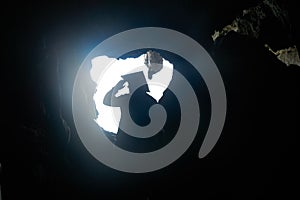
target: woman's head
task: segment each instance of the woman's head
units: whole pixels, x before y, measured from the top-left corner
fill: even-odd
[[[148,67],[148,78],[151,79],[152,79],[152,75],[160,71],[163,67],[163,59],[160,55],[160,54],[154,51],[150,50],[146,53],[145,58],[144,64]]]

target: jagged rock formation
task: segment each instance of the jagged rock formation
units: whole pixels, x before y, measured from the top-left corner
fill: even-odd
[[[285,48],[287,49],[282,49],[275,51],[273,51],[269,45],[265,44],[265,47],[269,49],[269,51],[273,53],[280,61],[284,63],[288,66],[292,65],[291,64],[300,66],[300,63],[299,54],[296,46]]]
[[[231,24],[227,25],[220,31],[215,31],[212,37],[213,41],[216,42],[216,40],[227,35],[231,31],[238,33],[242,35],[257,39],[260,35],[262,27],[264,22],[268,19],[276,20],[278,27],[285,28],[290,28],[289,19],[287,11],[281,8],[275,0],[265,0],[257,6],[247,9],[243,10],[242,14],[235,19]],[[295,44],[294,47],[290,47],[283,49],[274,52],[269,46],[265,46],[275,55],[276,55],[279,60],[284,63],[288,66],[292,64],[300,66],[299,61],[299,54]]]
[[[238,16],[231,24],[226,26],[220,31],[215,31],[212,37],[215,42],[218,38],[226,36],[229,32],[233,31],[243,35],[249,36],[254,38],[258,38],[260,33],[262,23],[267,17],[276,19],[284,26],[288,26],[288,16],[287,12],[278,5],[275,0],[265,0],[257,6],[247,9],[243,10],[242,15]]]

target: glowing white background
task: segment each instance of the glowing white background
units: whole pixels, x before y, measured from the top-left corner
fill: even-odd
[[[109,91],[121,80],[122,80],[121,76],[123,75],[141,71],[143,72],[149,88],[148,94],[154,98],[158,102],[163,95],[163,93],[169,84],[172,79],[173,71],[173,65],[169,62],[163,58],[163,66],[162,70],[153,75],[152,79],[148,79],[148,68],[144,64],[144,55],[137,58],[118,59],[106,58],[110,60],[110,65],[106,68],[105,73],[101,75],[97,74],[98,70],[104,67],[102,62],[103,56],[96,57],[92,59],[92,69],[90,70],[90,74],[93,81],[97,84],[96,91],[94,95],[94,99],[96,106],[96,108],[99,114],[96,120],[97,124],[105,130],[113,133],[117,133],[121,116],[121,111],[119,107],[113,107],[104,105],[103,102],[104,97],[108,91]]]

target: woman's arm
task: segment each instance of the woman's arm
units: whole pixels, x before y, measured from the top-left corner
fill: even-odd
[[[116,97],[116,95],[120,89],[121,89],[125,86],[123,85],[127,82],[124,80],[120,80],[105,96],[103,100],[103,104],[109,106],[120,107],[124,101],[125,98],[129,98],[125,96],[127,95],[123,95]]]

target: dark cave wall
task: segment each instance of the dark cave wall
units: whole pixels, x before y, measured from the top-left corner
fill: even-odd
[[[266,27],[257,39],[236,33],[231,33],[215,43],[210,38],[214,31],[228,24],[244,9],[257,5],[257,2],[250,1],[202,2],[196,6],[192,1],[163,3],[156,7],[156,12],[149,14],[149,5],[141,3],[100,2],[90,1],[88,3],[82,2],[63,3],[19,2],[17,10],[13,4],[7,7],[10,13],[5,15],[9,29],[5,33],[9,47],[4,55],[8,59],[3,79],[5,124],[9,128],[2,132],[0,141],[2,172],[0,179],[3,199],[17,199],[21,198],[38,199],[88,199],[130,197],[134,199],[156,199],[164,195],[178,196],[182,194],[197,195],[205,199],[214,198],[251,199],[259,197],[264,198],[291,195],[296,195],[293,175],[296,171],[296,159],[298,150],[296,137],[299,130],[297,122],[299,118],[299,67],[294,65],[287,67],[273,56],[263,45],[266,41],[276,49],[282,48],[289,44],[294,44],[299,48],[299,32],[297,7],[293,1],[282,2],[289,14],[291,28],[286,37],[279,31],[278,36],[274,31],[274,27]],[[199,161],[196,155],[201,143],[199,140],[193,144],[188,152],[179,161],[162,171],[143,175],[130,175],[113,171],[99,163],[85,150],[76,133],[72,118],[71,101],[73,82],[78,68],[86,55],[100,42],[110,36],[124,30],[142,26],[159,26],[173,29],[183,32],[199,42],[209,52],[219,68],[224,80],[228,101],[228,111],[226,123],[220,140],[209,156]]]

